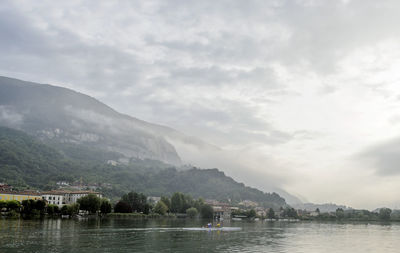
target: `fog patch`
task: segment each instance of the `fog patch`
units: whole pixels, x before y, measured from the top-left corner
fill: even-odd
[[[264,154],[259,154],[255,148],[231,149],[216,148],[210,145],[200,147],[174,139],[167,138],[173,144],[184,163],[203,168],[217,168],[236,180],[236,181],[241,182],[248,186],[255,187],[265,192],[276,191],[281,188],[291,180],[289,177],[286,177],[286,172],[276,163],[272,157],[269,157]]]
[[[23,121],[23,115],[15,111],[13,107],[0,105],[0,124],[6,126],[18,128],[21,125]]]

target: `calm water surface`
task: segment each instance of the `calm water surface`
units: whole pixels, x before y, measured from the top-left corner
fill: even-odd
[[[208,221],[175,220],[146,220],[121,219],[111,218],[113,219],[69,220],[54,219],[36,220],[10,220],[0,219],[0,252],[82,252],[86,253],[97,252],[302,252],[313,253],[350,252],[354,253],[363,252],[400,252],[400,224],[347,224],[300,222],[296,223],[278,222],[225,222],[224,227],[238,227],[239,229],[228,231],[202,231],[198,229]]]

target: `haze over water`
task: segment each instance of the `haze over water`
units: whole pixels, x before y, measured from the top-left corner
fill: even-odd
[[[290,223],[286,222],[236,222],[224,223],[225,227],[239,227],[240,229],[229,231],[202,231],[198,229],[208,221],[172,220],[150,220],[146,221],[125,219],[85,220],[66,220],[56,219],[34,220],[10,220],[0,219],[0,252],[112,252],[305,252],[309,253],[318,252],[350,252],[354,253],[361,252],[397,252],[400,247],[400,224],[375,224],[361,223],[347,224],[303,222]]]

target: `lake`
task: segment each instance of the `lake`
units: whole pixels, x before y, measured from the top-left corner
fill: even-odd
[[[0,218],[0,252],[82,252],[86,253],[97,252],[292,252],[318,253],[345,252],[359,253],[372,252],[399,252],[400,246],[400,224],[376,224],[360,223],[348,224],[305,222],[267,222],[257,221],[253,222],[237,221],[225,222],[224,226],[228,231],[211,231],[207,229],[202,230],[199,228],[208,222],[203,220],[169,219],[139,220],[125,218],[91,219],[82,220],[72,219],[16,220]]]

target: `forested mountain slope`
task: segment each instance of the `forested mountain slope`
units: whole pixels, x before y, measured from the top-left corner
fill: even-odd
[[[127,164],[110,165],[98,158],[104,156],[112,158],[115,154],[93,149],[83,149],[79,147],[69,146],[70,152],[58,150],[43,143],[38,139],[20,131],[0,126],[0,180],[19,188],[50,189],[56,188],[56,181],[78,182],[82,180],[84,184],[98,185],[100,191],[110,198],[116,198],[129,191],[134,190],[153,196],[170,195],[175,192],[183,192],[193,196],[226,201],[239,202],[243,200],[251,200],[259,202],[267,206],[277,207],[286,205],[285,200],[275,193],[264,193],[256,189],[248,187],[235,181],[217,169],[200,169],[194,168],[183,170],[179,170],[167,164],[154,160],[132,160]]]

